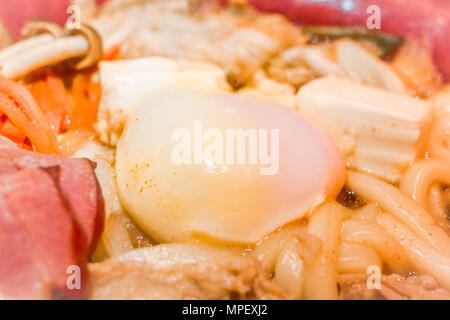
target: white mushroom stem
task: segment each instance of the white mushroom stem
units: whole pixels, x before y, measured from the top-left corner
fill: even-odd
[[[5,48],[0,51],[0,64],[3,64],[3,61],[16,55],[24,51],[37,46],[40,45],[51,42],[55,38],[50,34],[43,34],[38,36],[37,36],[23,40]]]
[[[89,49],[89,44],[85,37],[79,35],[55,39],[53,37],[51,41],[41,43],[32,47],[27,45],[25,50],[22,50],[15,55],[1,61],[0,62],[0,75],[8,79],[16,79],[42,67],[50,65],[69,59],[85,56]]]

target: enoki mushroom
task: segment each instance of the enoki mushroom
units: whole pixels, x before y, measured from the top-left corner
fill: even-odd
[[[80,29],[68,30],[64,31],[51,23],[40,22],[27,26],[24,30],[26,34],[35,36],[25,39],[0,51],[0,75],[8,79],[16,79],[24,76],[37,69],[71,59],[70,67],[76,70],[84,69],[93,65],[102,57],[102,44],[101,39],[97,32],[91,27],[87,25],[82,25]]]

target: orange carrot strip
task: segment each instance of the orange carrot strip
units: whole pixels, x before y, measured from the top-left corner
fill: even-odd
[[[24,142],[26,138],[25,134],[14,125],[11,121],[12,120],[7,119],[1,126],[0,131],[1,134],[17,142]]]
[[[94,133],[92,131],[84,130],[69,130],[60,136],[60,143],[62,155],[67,156],[71,156],[86,143],[94,137]]]
[[[120,44],[116,44],[112,46],[106,51],[105,51],[102,57],[102,60],[113,60],[117,59],[120,54],[121,49],[121,45]]]
[[[75,129],[91,129],[97,118],[98,107],[99,105],[101,93],[101,88],[100,84],[92,81],[90,75],[86,74],[79,74],[74,79],[71,93],[72,93],[73,104],[74,108],[71,117],[71,124],[70,128]]]
[[[50,123],[52,129],[59,133],[60,130],[67,130],[68,124],[62,122],[62,119],[68,119],[72,109],[72,103],[61,79],[52,75],[48,75],[44,80],[40,80],[32,83],[28,86],[31,93]]]
[[[52,131],[46,118],[31,94],[25,87],[16,82],[0,78],[0,109],[5,113],[15,126],[25,134],[29,139],[35,151],[46,153],[51,153],[55,154],[59,153],[59,148],[56,133]]]

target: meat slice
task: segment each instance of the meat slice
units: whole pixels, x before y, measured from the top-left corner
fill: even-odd
[[[4,174],[11,173],[18,171],[19,169],[12,163],[9,160],[0,158],[0,175]]]
[[[263,270],[259,262],[253,258],[240,256],[233,256],[195,263],[155,269],[150,263],[139,261],[107,261],[88,265],[90,279],[89,292],[91,299],[207,299],[281,299],[285,298],[281,290],[274,284]]]
[[[28,151],[17,147],[13,142],[4,137],[0,137],[0,168],[2,163],[8,162],[9,169],[0,169],[0,175],[3,170],[10,171],[14,168],[22,169],[25,168],[47,168],[57,166],[59,167],[59,175],[58,184],[62,195],[73,212],[76,219],[81,226],[85,234],[88,245],[89,253],[92,253],[103,229],[104,215],[104,203],[100,188],[95,173],[93,163],[86,159],[75,159],[51,155],[46,155]]]
[[[93,252],[103,229],[104,217],[104,202],[96,176],[94,163],[87,159],[77,159],[54,157],[40,158],[39,165],[43,167],[49,167],[54,165],[58,165],[60,169],[58,182],[62,194],[71,208],[77,220],[84,231],[89,248],[88,249],[89,253]],[[27,166],[27,158],[18,158],[17,163],[21,166]]]
[[[84,298],[84,292],[87,275],[86,266],[87,256],[92,252],[103,229],[104,209],[103,198],[96,177],[93,164],[88,159],[76,159],[40,154],[20,149],[10,140],[0,136],[0,298],[14,299],[19,298],[23,299],[28,298],[39,299],[52,297],[77,299]],[[73,272],[73,266],[79,267],[81,288],[70,289],[66,286]]]
[[[7,228],[6,233],[9,237],[13,238],[12,232],[18,232],[18,236],[22,235],[27,238],[23,245],[18,242],[16,251],[12,252],[2,263],[11,266],[10,274],[16,276],[22,273],[13,268],[24,267],[28,270],[33,267],[16,266],[17,260],[26,260],[32,266],[37,264],[41,266],[41,273],[38,277],[35,273],[30,274],[36,284],[43,279],[50,279],[53,293],[61,297],[82,298],[82,292],[78,289],[69,290],[66,285],[68,276],[67,271],[69,267],[74,265],[79,267],[81,271],[81,287],[84,287],[86,250],[86,243],[83,232],[72,216],[70,208],[65,203],[57,185],[58,177],[57,167],[47,170],[36,168],[27,168],[13,173],[0,175],[0,192],[3,202],[4,210],[0,210],[0,214],[4,220],[11,216],[16,220],[15,231],[11,230],[8,224],[1,228]],[[7,245],[4,241],[0,241],[2,246]],[[1,284],[10,282],[6,279]],[[23,287],[17,286],[24,292]]]
[[[341,275],[340,280],[341,291],[340,298],[346,300],[371,300],[375,299],[390,300],[450,300],[450,292],[440,287],[436,280],[431,275],[412,275],[408,277],[403,277],[397,274],[386,275],[382,275],[380,281],[380,289],[368,289],[366,282],[369,276],[365,274],[350,274],[346,275]]]
[[[43,267],[40,262],[33,259],[33,251],[30,239],[18,219],[7,207],[4,197],[0,193],[0,300],[5,299],[45,299],[50,297],[50,283],[48,277],[45,275]]]

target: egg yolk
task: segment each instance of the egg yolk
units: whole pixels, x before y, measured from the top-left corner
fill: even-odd
[[[312,208],[338,193],[344,184],[345,174],[344,163],[334,143],[320,128],[297,112],[276,104],[237,94],[171,90],[149,95],[140,101],[129,115],[126,127],[117,146],[116,163],[118,189],[122,202],[135,221],[155,240],[167,242],[195,239],[207,239],[232,243],[253,243],[285,224],[303,217]]]

